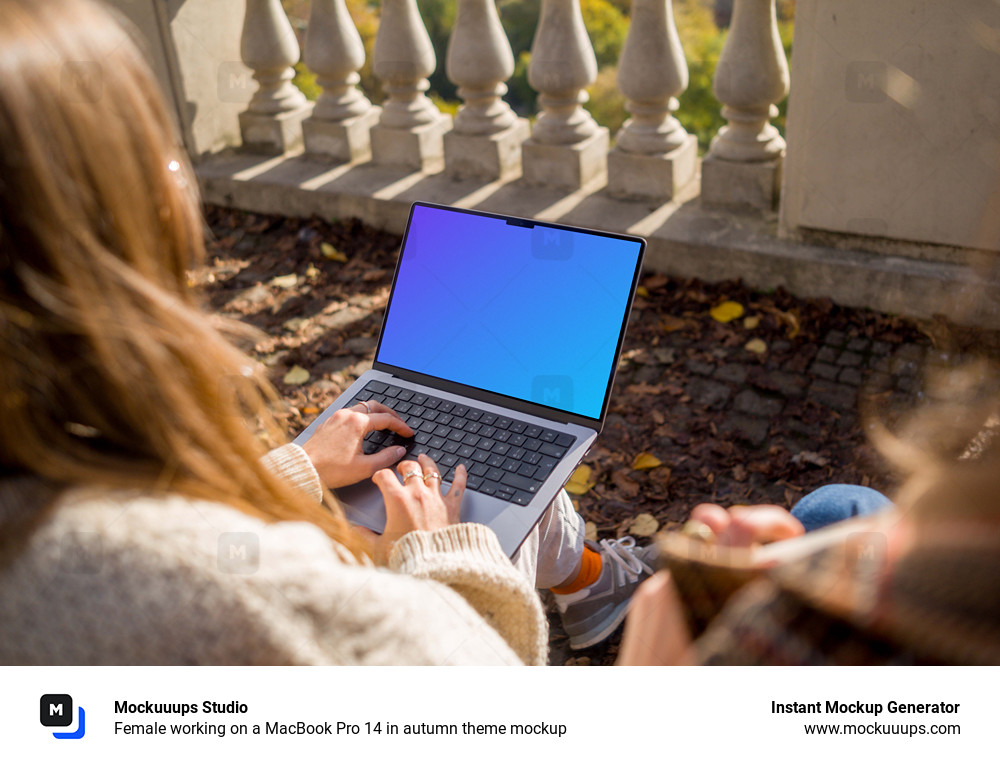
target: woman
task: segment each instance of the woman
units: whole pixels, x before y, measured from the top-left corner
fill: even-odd
[[[668,567],[638,589],[619,657],[624,664],[1000,664],[1000,500],[1000,401],[997,370],[983,364],[939,375],[925,391],[927,403],[895,436],[873,423],[876,446],[908,477],[889,507],[871,490],[838,486],[815,493],[792,511],[804,521],[773,505],[725,510],[701,505],[691,515],[718,547],[709,556],[668,559]],[[738,549],[783,540],[784,562],[767,570],[735,593],[694,642],[687,626],[706,622],[695,618],[699,606],[715,606],[736,578],[747,580],[747,568],[717,566],[719,561],[753,561]],[[860,517],[798,539],[806,530],[838,515]]]
[[[387,467],[400,457],[389,451],[364,457],[359,442],[368,430],[387,428],[408,433],[407,426],[388,409],[371,403],[337,414],[303,450],[289,444],[264,456],[256,431],[281,439],[270,413],[274,395],[253,364],[222,335],[240,331],[202,313],[188,287],[186,270],[204,256],[195,181],[178,144],[156,83],[133,41],[102,7],[85,0],[0,0],[0,663],[544,663],[547,625],[536,593],[484,526],[456,523],[465,479],[460,473],[444,499],[430,459],[400,464],[405,484]],[[322,506],[323,491],[373,475],[387,499],[386,534],[362,540],[331,501]]]

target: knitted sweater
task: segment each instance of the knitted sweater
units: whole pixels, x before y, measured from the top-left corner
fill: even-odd
[[[494,534],[484,526],[464,523],[434,532],[411,532],[394,546],[388,570],[348,562],[347,553],[311,524],[300,522],[265,523],[227,506],[178,496],[78,489],[65,492],[21,546],[0,558],[0,664],[486,664],[545,663],[547,650],[545,618],[536,592],[504,555]],[[301,447],[287,445],[264,458],[272,469],[319,498],[322,485]],[[24,512],[31,480],[11,480],[0,483],[0,531]]]

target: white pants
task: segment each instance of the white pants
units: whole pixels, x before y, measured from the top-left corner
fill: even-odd
[[[538,589],[551,588],[563,582],[573,575],[579,565],[584,548],[585,526],[582,518],[573,507],[570,499],[565,490],[561,490],[546,510],[539,522],[526,539],[511,561]]]

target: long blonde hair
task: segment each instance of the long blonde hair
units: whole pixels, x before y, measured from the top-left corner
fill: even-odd
[[[280,438],[280,430],[268,410],[277,397],[252,360],[223,337],[221,321],[201,310],[188,285],[187,270],[204,259],[203,234],[196,184],[156,81],[129,32],[93,0],[0,0],[0,476],[33,476],[56,488],[87,485],[169,492],[226,503],[265,520],[308,519],[355,553],[364,549],[337,507],[325,508],[271,474],[258,462],[265,449],[254,427]]]

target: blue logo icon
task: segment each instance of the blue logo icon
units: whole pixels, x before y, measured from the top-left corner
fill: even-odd
[[[65,727],[72,725],[73,713],[73,705],[72,696],[65,694],[45,694],[40,697],[40,723],[47,727]],[[58,739],[81,739],[85,734],[85,710],[79,706],[77,729],[71,732],[53,732],[53,736]]]

